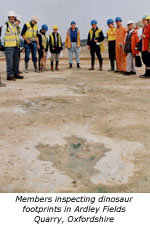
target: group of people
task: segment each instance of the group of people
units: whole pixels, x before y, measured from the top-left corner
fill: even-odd
[[[139,55],[140,51],[142,55],[142,59],[146,69],[144,75],[140,75],[141,78],[150,78],[150,16],[144,16],[142,19],[143,26],[140,28],[135,27],[134,23],[132,20],[128,21],[127,26],[128,29],[122,26],[122,20],[119,16],[115,19],[116,25],[116,29],[114,26],[114,22],[111,18],[107,22],[109,29],[107,33],[108,41],[108,46],[109,56],[111,67],[111,71],[125,75],[136,75],[134,58]],[[115,62],[115,58],[116,60],[116,71],[114,68]]]
[[[3,25],[1,35],[1,45],[5,48],[5,52],[7,69],[7,80],[13,81],[17,79],[22,79],[24,78],[19,70],[20,54],[20,34],[24,40],[25,56],[25,73],[28,73],[28,65],[31,51],[32,55],[32,59],[35,73],[46,69],[46,63],[48,48],[50,48],[51,56],[51,71],[59,70],[59,62],[60,54],[63,49],[61,36],[58,31],[59,27],[56,25],[53,26],[53,32],[47,37],[48,26],[45,24],[42,25],[40,31],[38,31],[38,25],[39,17],[34,15],[29,22],[25,23],[21,31],[19,26],[21,22],[21,16],[16,14],[14,11],[8,11],[8,21]],[[146,16],[142,18],[143,27],[140,33],[137,27],[134,26],[134,22],[130,20],[127,24],[128,30],[122,24],[122,20],[119,16],[115,19],[116,27],[112,18],[107,21],[108,29],[107,33],[108,45],[108,50],[110,62],[110,71],[114,71],[116,73],[120,73],[124,75],[136,75],[134,57],[141,52],[143,62],[146,68],[145,74],[140,76],[142,78],[146,78],[150,77],[150,16]],[[91,66],[88,70],[94,70],[95,62],[95,55],[96,53],[99,63],[99,70],[102,71],[103,67],[103,63],[102,52],[104,48],[104,40],[105,38],[102,29],[98,28],[96,20],[91,20],[91,28],[88,33],[87,46],[91,56]],[[74,53],[78,70],[80,67],[80,58],[79,54],[80,44],[80,33],[79,28],[76,27],[76,22],[72,21],[66,35],[65,46],[68,50],[69,66],[71,70],[73,63],[73,55]],[[37,51],[39,56],[37,61]]]

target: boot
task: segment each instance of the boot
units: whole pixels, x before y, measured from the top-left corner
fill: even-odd
[[[17,79],[23,79],[25,77],[23,76],[22,76],[18,74],[19,75],[15,75],[13,76]]]
[[[28,73],[28,62],[25,62],[25,73]]]
[[[7,76],[7,80],[12,81],[16,81],[16,79],[13,75],[11,76]]]
[[[99,63],[99,71],[102,71],[102,65],[103,65],[101,60]]]
[[[109,71],[110,72],[115,70],[114,67],[114,61],[110,61],[111,69],[107,71]]]
[[[69,64],[69,69],[72,69],[72,64]]]
[[[51,63],[51,71],[54,71],[53,62],[52,60]]]
[[[55,69],[58,70],[59,70],[58,66],[59,62],[57,61],[56,60],[56,65]]]
[[[40,72],[37,67],[37,62],[33,62],[34,68],[34,72],[40,73],[38,72]]]
[[[80,69],[80,63],[77,63],[77,68]]]
[[[91,68],[88,69],[90,70],[94,70],[94,66],[95,60],[92,60],[91,63]]]
[[[150,78],[150,69],[146,69],[146,71],[144,75],[140,75],[141,78]]]

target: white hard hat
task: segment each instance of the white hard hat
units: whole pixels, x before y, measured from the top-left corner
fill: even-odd
[[[8,13],[8,17],[16,17],[16,13],[14,11],[10,10]]]
[[[20,21],[21,23],[21,15],[16,15],[16,20]]]
[[[135,23],[131,20],[129,21],[128,21],[127,25],[133,24]]]
[[[37,16],[33,16],[32,19],[33,20],[36,22],[40,21],[39,20],[39,17]]]

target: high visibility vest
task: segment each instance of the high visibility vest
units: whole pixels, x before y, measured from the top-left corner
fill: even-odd
[[[36,24],[32,27],[30,23],[31,22],[26,23],[27,29],[27,31],[25,33],[25,38],[29,40],[36,40],[37,36],[38,26]]]
[[[100,33],[102,30],[103,29],[100,29],[96,30],[95,34],[95,38],[98,38]],[[98,45],[100,46],[100,50],[103,52],[105,50],[104,47],[104,43],[102,42]],[[89,30],[90,36],[90,41],[92,41],[93,37],[93,30],[91,29]]]
[[[40,33],[42,40],[42,45],[45,50],[46,48],[47,44],[47,40],[48,40],[46,33],[45,35],[41,33]]]
[[[53,33],[51,34],[50,35],[51,39],[51,43],[52,47],[56,47],[53,45],[55,44],[54,39]],[[58,35],[58,47],[62,48],[60,47],[62,47],[61,44],[61,37],[59,33]]]
[[[8,27],[6,31],[4,39],[5,41],[5,47],[17,47],[15,46],[19,47],[19,35],[18,35],[16,26],[14,25],[8,21],[8,23],[7,21]]]
[[[116,39],[116,28],[110,28],[107,32],[108,41],[115,41]]]

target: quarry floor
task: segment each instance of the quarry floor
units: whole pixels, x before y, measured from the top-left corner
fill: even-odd
[[[81,60],[81,69],[77,70],[75,64],[72,70],[68,70],[67,60],[61,58],[60,70],[52,72],[50,70],[39,74],[33,72],[32,63],[30,63],[29,73],[24,75],[24,80],[10,81],[6,81],[5,66],[5,61],[0,61],[0,66],[2,73],[2,80],[6,85],[6,87],[0,87],[0,192],[36,192],[40,193],[45,192],[117,192],[150,192],[150,80],[138,78],[144,72],[144,68],[138,69],[136,76],[128,76],[107,72],[109,68],[109,64],[108,60],[104,60],[104,69],[102,72],[98,71],[98,65],[97,61],[95,71],[88,71],[90,64],[90,59]],[[23,72],[24,63],[22,60],[20,67]],[[46,66],[49,69],[49,61]]]

